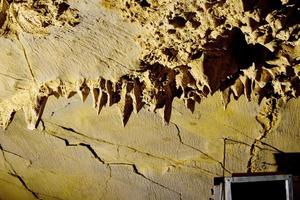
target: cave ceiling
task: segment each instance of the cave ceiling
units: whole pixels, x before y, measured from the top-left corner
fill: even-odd
[[[193,112],[197,103],[219,91],[223,94],[224,108],[231,101],[237,100],[240,96],[245,95],[249,101],[254,101],[259,104],[263,101],[286,101],[299,96],[300,88],[299,72],[300,68],[299,62],[299,24],[300,14],[298,1],[274,1],[260,0],[251,3],[245,0],[197,1],[157,1],[153,0],[133,1],[122,0],[97,2],[61,1],[40,0],[16,1],[1,0],[1,7],[1,63],[1,86],[2,90],[0,112],[1,126],[5,129],[13,119],[14,114],[20,110],[24,111],[28,128],[33,129],[37,127],[48,99],[50,96],[70,98],[77,94],[84,100],[91,94],[96,113],[100,114],[102,107],[116,104],[120,107],[121,121],[125,126],[132,112],[138,112],[143,106],[156,113],[159,109],[165,122],[170,122],[173,98],[183,99],[187,108]]]

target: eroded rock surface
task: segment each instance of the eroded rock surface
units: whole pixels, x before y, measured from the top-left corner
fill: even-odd
[[[30,0],[20,1],[0,0],[0,124],[3,129],[0,139],[2,157],[0,198],[15,199],[81,199],[179,199],[200,199],[209,199],[212,177],[237,172],[271,171],[277,168],[273,154],[300,150],[296,126],[288,126],[292,118],[297,118],[296,114],[289,115],[299,105],[300,71],[300,3],[295,0],[270,1],[266,0],[249,1],[245,0],[198,1],[148,0],[93,0],[89,1],[65,0]]]
[[[268,2],[258,1],[251,6],[246,1],[236,1],[197,2],[165,1],[161,2],[153,1],[105,1],[97,6],[105,6],[105,12],[119,12],[143,31],[139,34],[130,37],[139,43],[141,50],[140,55],[134,55],[136,59],[135,68],[127,73],[121,74],[117,77],[104,77],[104,73],[98,72],[98,79],[93,79],[83,76],[75,81],[63,80],[58,76],[50,81],[40,81],[46,77],[35,77],[35,70],[30,62],[25,47],[17,32],[17,38],[21,44],[30,73],[36,84],[28,90],[30,98],[23,104],[32,104],[33,111],[25,111],[26,115],[35,115],[33,121],[27,120],[30,128],[36,127],[43,110],[42,104],[46,103],[45,98],[52,95],[69,97],[78,92],[83,99],[91,92],[95,101],[94,105],[99,112],[104,105],[119,103],[123,119],[124,126],[135,108],[136,112],[145,104],[153,110],[164,108],[163,117],[166,122],[170,122],[172,102],[175,97],[183,99],[187,107],[193,112],[195,106],[195,102],[199,102],[208,95],[220,90],[223,94],[225,107],[230,100],[232,94],[236,100],[243,95],[260,103],[263,98],[277,98],[285,101],[298,96],[299,80],[298,74],[299,62],[299,3],[291,1],[287,2],[276,1],[270,8]],[[79,14],[73,15],[76,9],[71,9],[69,4],[65,2],[36,2],[10,3],[3,0],[3,7],[8,6],[3,15],[9,29],[14,30],[11,26],[19,24],[21,33],[28,32],[18,21],[18,16],[27,15],[19,11],[23,9],[31,10],[39,22],[36,26],[46,28],[43,23],[61,26],[65,24],[74,25],[80,23]],[[15,107],[2,111],[2,125],[5,129],[12,117],[15,111],[20,110],[16,103]],[[99,50],[89,49],[90,53],[102,56],[103,51],[100,47]],[[117,62],[119,68],[126,68],[126,61]],[[109,69],[112,58],[108,56],[108,61],[102,61]],[[40,61],[33,58],[38,71],[44,70],[38,65]],[[126,55],[113,49],[112,56]],[[81,59],[71,60],[70,65],[77,65]],[[57,66],[59,71],[69,67],[62,67],[59,62]],[[84,41],[89,45],[97,45],[92,41]],[[89,70],[92,66],[77,67]],[[77,30],[73,35],[79,35],[81,31]],[[92,34],[77,39],[83,40]],[[49,76],[54,78],[51,71],[46,71],[50,72]],[[51,70],[55,65],[46,68]],[[16,13],[17,17],[13,17],[12,13]],[[54,42],[58,43],[58,39],[54,38]],[[70,51],[74,51],[71,44]],[[112,37],[109,41],[115,41]]]
[[[49,0],[39,1],[31,0],[25,1],[21,1],[1,0],[1,28],[2,34],[9,34],[13,33],[16,34],[21,31],[29,33],[40,34],[47,33],[46,27],[51,26],[60,26],[67,25],[74,26],[79,23],[79,19],[78,10],[70,8],[70,5],[65,1],[53,1]]]

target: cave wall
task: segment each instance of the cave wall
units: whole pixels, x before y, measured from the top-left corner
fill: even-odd
[[[0,199],[212,199],[213,177],[243,172],[271,172],[285,170],[276,156],[300,152],[299,112],[300,67],[299,20],[300,7],[298,1],[237,0],[199,1],[144,0],[140,1],[126,0],[93,0],[89,1],[65,0],[16,1],[2,0],[0,4],[0,124],[3,129],[0,134]]]
[[[213,185],[213,177],[248,171],[259,172],[277,171],[278,167],[274,155],[279,153],[299,152],[298,113],[293,111],[299,108],[299,100],[291,100],[281,108],[277,124],[277,128],[265,135],[265,130],[255,118],[261,108],[254,103],[250,103],[243,97],[235,103],[230,103],[225,111],[220,99],[222,94],[216,94],[198,105],[193,113],[185,109],[185,104],[176,100],[170,125],[164,125],[160,116],[143,109],[139,113],[132,116],[125,129],[120,121],[117,106],[103,109],[102,114],[98,116],[88,103],[91,99],[83,103],[78,95],[70,100],[50,98],[43,116],[43,121],[36,130],[27,130],[23,115],[17,113],[14,120],[7,130],[1,132],[1,198],[7,199],[139,199],[210,199]]]

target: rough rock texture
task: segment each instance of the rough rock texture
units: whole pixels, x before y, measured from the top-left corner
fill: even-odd
[[[300,3],[296,0],[222,0],[218,1],[140,0],[92,0],[86,1],[68,0],[0,0],[0,124],[3,129],[0,135],[0,199],[209,199],[211,195],[212,181],[215,176],[229,175],[236,172],[255,172],[280,170],[273,155],[299,151],[298,116],[300,88]]]

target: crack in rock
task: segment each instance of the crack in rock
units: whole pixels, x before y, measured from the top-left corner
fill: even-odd
[[[127,163],[120,163],[110,162],[106,162],[99,157],[99,156],[91,146],[92,145],[82,143],[76,144],[72,144],[66,139],[58,136],[52,135],[52,136],[64,141],[67,147],[68,146],[82,146],[87,148],[92,154],[100,163],[105,165],[109,168],[110,172],[109,178],[106,181],[105,186],[106,184],[106,189],[104,190],[107,190],[108,186],[108,182],[111,180],[112,176],[112,171],[110,166],[115,165],[131,166],[134,173],[155,184],[178,195],[180,200],[182,200],[182,194],[174,190],[155,181],[147,177],[142,173],[140,172],[135,164]],[[101,198],[103,198],[105,195],[105,191],[104,193]],[[71,130],[73,130],[72,128]]]
[[[61,128],[67,131],[69,131],[76,134],[88,139],[102,143],[104,143],[112,145],[119,147],[123,147],[138,153],[148,156],[152,158],[161,160],[169,162],[172,164],[177,165],[182,165],[186,167],[195,169],[200,170],[212,176],[215,176],[216,174],[210,171],[197,166],[186,165],[178,162],[178,161],[171,159],[172,158],[163,157],[139,150],[135,148],[129,146],[118,144],[113,143],[105,140],[96,138],[90,137],[84,134],[80,133],[72,128],[65,127],[60,125],[49,122],[48,122]],[[67,140],[67,139],[60,137],[56,135],[58,133],[51,131],[45,131],[49,134],[53,136],[63,140]],[[68,145],[70,146],[74,146],[74,145]],[[87,144],[86,141],[85,144]],[[76,144],[75,146],[77,145],[79,144]],[[102,161],[106,162],[103,160],[102,160]]]
[[[272,153],[284,153],[284,152],[277,148],[265,142],[261,141],[257,142],[255,141],[254,143],[250,144],[249,144],[245,142],[230,138],[224,138],[224,152],[223,163],[227,162],[226,161],[226,146],[232,144],[230,145],[236,144],[240,145],[244,145],[248,147],[249,147],[250,151],[254,151],[254,147],[256,151],[258,154],[259,152],[260,151],[268,151]],[[247,163],[249,166],[249,160],[254,158],[250,157]],[[264,146],[268,147],[270,148],[264,148]]]
[[[265,142],[261,141],[260,142],[261,144],[265,146],[270,147],[271,149],[260,147],[262,146],[256,146],[256,148],[261,149],[259,150],[274,152],[280,153],[284,153],[284,152],[277,148]],[[253,144],[249,144],[245,142],[230,138],[224,138],[225,142],[225,146],[226,145],[230,144],[227,141],[231,142],[231,144],[237,144],[244,145],[249,147],[253,146]]]
[[[198,152],[199,152],[206,157],[211,160],[218,163],[221,167],[222,169],[231,174],[231,172],[227,169],[225,167],[222,163],[222,162],[219,161],[214,158],[208,154],[197,148],[191,145],[185,143],[185,141],[184,143],[182,138],[181,136],[181,132],[177,124],[173,123],[177,130],[177,135],[180,143]]]
[[[1,150],[6,153],[8,153],[18,157],[26,161],[28,161],[29,165],[28,163],[29,166],[32,165],[32,160],[25,158],[22,156],[18,154],[11,151],[7,150],[2,147],[0,147],[1,148],[3,148]]]
[[[175,191],[175,190],[168,187],[151,179],[143,174],[143,173],[140,172],[135,164],[125,163],[109,163],[109,165],[119,165],[128,166],[132,167],[133,172],[139,176],[149,181],[154,184],[167,190],[177,194],[178,195],[180,200],[182,200],[182,193]]]
[[[150,153],[139,150],[133,147],[120,144],[110,142],[102,139],[91,137],[74,130],[73,128],[70,128],[56,124],[49,122],[47,122],[62,128],[64,130],[69,131],[85,138],[102,143],[113,145],[118,147],[123,147],[133,151],[136,152],[143,154],[149,157],[154,157],[152,158],[163,160],[167,160],[171,162],[175,162],[174,161],[169,159],[170,158],[166,158],[151,154]],[[50,134],[52,135],[51,132]]]
[[[112,177],[112,170],[110,165],[108,164],[107,166],[109,170],[109,176],[106,180],[105,182],[105,186],[104,191],[100,198],[100,200],[104,199],[108,191],[109,183],[111,181]]]
[[[283,106],[284,102],[282,102],[282,99],[277,99],[273,98],[266,101],[262,104],[262,108],[260,112],[257,116],[256,119],[262,127],[263,129],[262,134],[257,137],[252,144],[250,148],[250,158],[249,158],[247,166],[248,172],[254,172],[260,169],[257,167],[255,162],[257,162],[259,157],[259,153],[261,149],[262,148],[258,148],[263,144],[262,142],[267,136],[269,134],[277,128],[279,123],[280,123],[281,118],[280,114],[282,106]],[[276,148],[274,147],[274,149],[278,149]]]
[[[136,152],[143,154],[147,156],[152,157],[158,159],[165,160],[168,158],[164,158],[156,155],[153,155],[147,152],[144,152],[133,147],[120,144],[114,143],[101,139],[88,136],[77,131],[72,128],[67,127],[60,125],[49,122],[47,123],[49,123],[59,127],[63,129],[64,130],[68,131],[75,134],[87,139],[94,141],[96,141],[102,143],[108,144],[110,145],[117,146],[117,148],[123,147],[133,151]],[[50,135],[54,135],[52,134],[50,133]]]
[[[73,144],[69,142],[66,138],[62,138],[62,137],[55,135],[51,134],[49,135],[53,135],[52,136],[64,141],[66,146],[81,146],[86,148],[94,157],[96,159],[103,164],[106,164],[99,156],[96,152],[92,147],[90,144],[83,143]]]
[[[5,163],[6,163],[9,167],[8,171],[9,170],[8,174],[18,179],[22,186],[29,192],[30,192],[35,199],[42,200],[39,196],[39,194],[35,192],[31,189],[29,187],[25,181],[16,171],[12,165],[7,159],[5,155],[5,151],[2,146],[3,145],[0,145],[0,149],[2,153]]]
[[[33,71],[31,64],[28,57],[27,51],[23,43],[20,38],[19,34],[16,34],[17,40],[19,41],[20,45],[21,45],[25,60],[26,60],[27,66],[28,69],[32,78],[32,79],[35,83],[36,85],[37,81]]]

